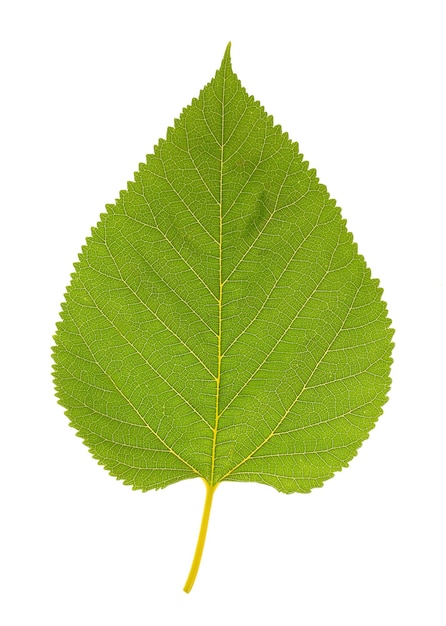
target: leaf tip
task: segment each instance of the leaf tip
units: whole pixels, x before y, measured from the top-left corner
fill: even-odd
[[[231,53],[230,55],[231,49],[231,42],[228,42],[224,55],[222,62],[221,69],[223,69],[226,67],[231,67]]]

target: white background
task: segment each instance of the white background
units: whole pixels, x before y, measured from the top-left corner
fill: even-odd
[[[445,626],[445,595],[445,363],[445,64],[446,58],[444,2],[234,1],[19,1],[3,1],[0,15],[1,77],[1,382],[1,623],[7,626],[97,626],[271,624],[366,626]],[[106,203],[112,202],[181,110],[213,76],[231,39],[233,66],[249,93],[253,93],[296,142],[339,204],[374,275],[380,278],[396,331],[392,391],[382,419],[349,467],[311,495],[283,495],[259,485],[225,483],[217,490],[200,574],[190,596],[181,591],[195,546],[204,495],[201,481],[187,481],[157,492],[137,493],[110,477],[89,455],[52,396],[50,348],[60,305],[78,251]]]

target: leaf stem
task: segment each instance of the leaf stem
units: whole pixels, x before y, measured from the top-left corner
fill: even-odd
[[[208,525],[214,492],[219,483],[211,485],[206,482],[206,496],[201,523],[200,529],[194,556],[187,580],[183,589],[186,593],[190,592],[194,584],[199,568],[205,543]]]

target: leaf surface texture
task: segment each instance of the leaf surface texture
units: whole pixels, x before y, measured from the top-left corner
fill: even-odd
[[[359,253],[338,208],[294,144],[245,90],[232,70],[228,47],[220,69],[159,143],[114,205],[108,206],[83,249],[68,288],[56,336],[54,377],[58,396],[70,420],[97,460],[113,475],[140,490],[160,488],[187,478],[201,477],[211,486],[223,481],[256,481],[286,492],[309,492],[348,464],[381,413],[388,392],[392,333],[382,292]]]

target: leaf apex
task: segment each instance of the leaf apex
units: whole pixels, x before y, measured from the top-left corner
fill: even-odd
[[[227,67],[229,70],[231,67],[231,53],[230,55],[231,49],[231,42],[228,42],[224,55],[220,69],[224,71]]]

